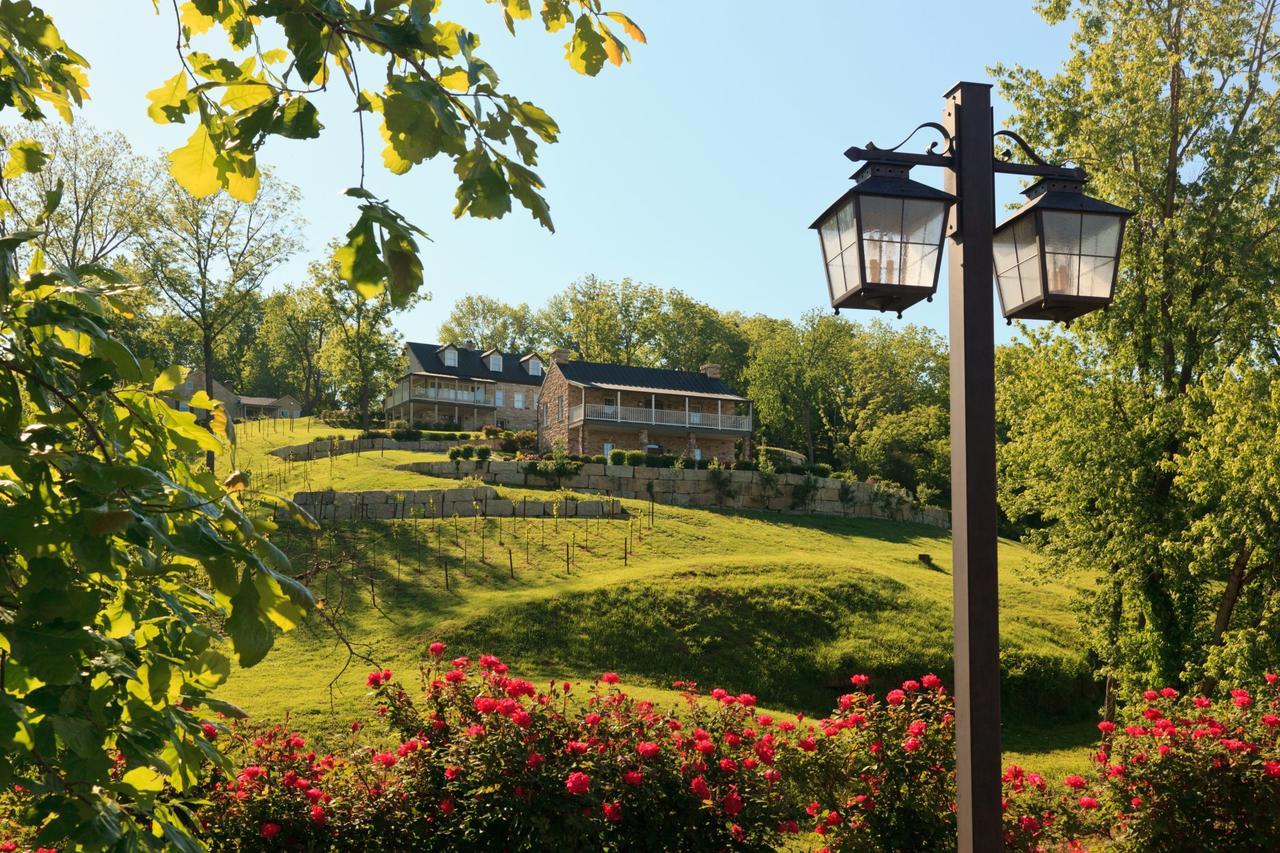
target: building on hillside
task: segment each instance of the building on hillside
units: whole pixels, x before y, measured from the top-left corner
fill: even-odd
[[[455,424],[459,429],[474,430],[490,424],[510,430],[533,430],[536,426],[536,408],[545,368],[543,360],[536,354],[504,353],[494,349],[481,351],[469,340],[464,346],[406,342],[407,370],[384,400],[383,407],[389,422],[397,420],[414,425]]]
[[[721,379],[719,365],[706,364],[697,372],[571,361],[565,350],[555,352],[543,386],[539,410],[540,444],[545,451],[561,441],[569,453],[589,455],[607,454],[614,449],[672,453],[696,459],[713,458],[729,461],[739,452],[749,457],[753,422],[752,402],[734,393]]]
[[[239,400],[242,419],[249,420],[263,418],[300,418],[301,403],[291,395],[286,395],[279,397],[259,397],[240,395]]]
[[[301,418],[301,403],[291,395],[276,397],[259,397],[239,395],[215,379],[212,383],[213,397],[221,403],[228,416],[234,420],[268,418]],[[171,406],[184,411],[190,408],[188,401],[196,392],[204,390],[205,385],[204,372],[198,368],[189,372],[184,382],[174,389],[174,395],[169,401]]]

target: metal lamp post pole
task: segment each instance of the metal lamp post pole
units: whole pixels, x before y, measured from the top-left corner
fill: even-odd
[[[1047,163],[1016,132],[994,129],[989,84],[960,82],[947,93],[942,124],[927,122],[916,127],[938,130],[948,142],[945,150],[914,153],[899,150],[914,134],[890,150],[870,144],[848,148],[845,157],[877,168],[862,167],[853,177],[860,181],[811,226],[820,230],[833,306],[902,311],[936,289],[936,272],[930,288],[917,281],[895,281],[892,261],[887,268],[890,281],[870,280],[856,254],[853,263],[858,281],[848,281],[848,231],[856,229],[858,242],[865,241],[861,197],[885,197],[927,205],[953,201],[946,235],[951,241],[949,260],[950,389],[958,843],[959,853],[983,853],[1003,847],[996,472],[994,288],[995,174],[1037,177],[1038,197],[1001,227],[1003,233],[1023,213],[1034,215],[1038,256],[1045,257],[1043,217],[1062,213],[1091,217],[1095,229],[1108,220],[1122,222],[1131,212],[1080,193],[1087,176],[1081,168]],[[1037,294],[1020,305],[1002,305],[1007,318],[1068,320],[1110,303],[1116,268],[1106,295],[1051,288],[1042,260]],[[913,165],[944,168],[946,194],[910,180],[906,175]],[[1014,162],[1011,148],[996,158],[995,138],[1008,138],[1030,162]],[[1112,231],[1114,262],[1118,265],[1121,230]]]
[[[994,187],[993,136],[990,85],[961,82],[948,92],[943,122],[954,142],[953,163],[945,170],[945,189],[956,196],[949,227],[950,398],[952,501],[958,844],[959,853],[999,850],[1002,846],[1000,673],[998,605],[993,270]]]

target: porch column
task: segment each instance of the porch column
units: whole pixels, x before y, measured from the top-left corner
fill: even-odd
[[[621,393],[619,390],[616,394],[616,419],[619,423],[621,420]]]
[[[717,399],[717,428],[722,428],[722,400]]]
[[[689,427],[689,398],[685,397],[685,413],[686,417],[685,421],[685,425]]]
[[[651,423],[656,425],[656,395],[651,394]]]
[[[412,392],[410,396],[409,407],[409,424],[411,429],[414,422],[414,408],[412,396]]]

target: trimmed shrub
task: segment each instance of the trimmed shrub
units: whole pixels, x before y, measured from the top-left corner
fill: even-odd
[[[421,440],[422,435],[421,430],[405,428],[400,428],[392,431],[390,435],[393,440],[405,442],[416,442]]]
[[[625,452],[625,464],[633,466],[642,466],[646,464],[646,457],[647,455],[644,451],[636,450]]]
[[[492,439],[497,438],[501,435],[502,431],[500,428],[495,425],[487,424],[482,426],[481,433],[484,438]]]
[[[476,446],[469,444],[465,444],[460,447],[460,454],[462,459],[467,460],[473,458],[476,450]]]
[[[475,458],[480,461],[484,461],[490,458],[493,450],[487,446],[477,446],[475,449]]]
[[[448,448],[447,453],[448,459],[455,462],[459,461],[462,457],[462,447],[455,446]]]
[[[622,465],[627,464],[627,452],[623,450],[614,448],[616,449],[611,450],[608,456],[608,463],[614,465]]]
[[[832,469],[831,465],[824,463],[815,463],[808,467],[808,472],[817,477],[825,478],[830,477],[832,473]]]
[[[515,439],[519,448],[523,450],[533,450],[537,448],[538,438],[536,431],[526,430],[515,432]]]
[[[606,457],[601,454],[597,454],[590,457],[590,462],[597,464],[606,464]]]
[[[744,471],[753,471],[757,470],[757,464],[754,460],[746,459],[741,459],[734,462],[733,466],[733,470]]]

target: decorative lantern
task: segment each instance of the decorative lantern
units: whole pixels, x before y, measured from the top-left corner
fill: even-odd
[[[947,210],[955,196],[909,178],[910,165],[869,161],[852,176],[857,183],[810,225],[819,232],[833,309],[852,308],[902,312],[906,308],[935,294],[941,261]]]
[[[994,272],[1004,316],[1009,319],[1044,319],[1066,322],[1112,302],[1124,225],[1131,211],[1082,194],[1082,181],[1044,178],[1023,192],[1031,199],[996,229],[993,240]]]

